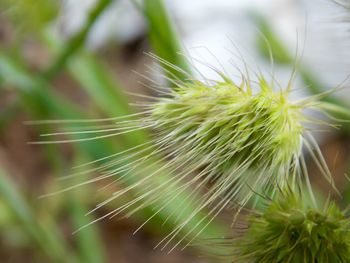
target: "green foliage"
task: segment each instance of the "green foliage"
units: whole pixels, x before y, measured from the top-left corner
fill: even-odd
[[[89,116],[79,106],[75,105],[55,92],[52,88],[49,81],[67,66],[68,73],[80,84],[82,89],[86,90],[92,101],[98,105],[102,114],[106,116],[124,115],[130,113],[130,108],[127,104],[126,98],[122,92],[123,88],[117,84],[116,78],[92,55],[81,51],[82,44],[85,40],[86,34],[79,38],[74,37],[64,45],[56,44],[54,40],[50,39],[52,47],[58,55],[51,65],[48,70],[44,70],[42,74],[35,75],[27,70],[26,66],[5,55],[0,56],[0,69],[1,77],[6,85],[14,89],[20,97],[22,105],[35,120],[46,119],[61,119],[66,120],[83,119],[87,120]],[[154,214],[154,210],[164,205],[162,199],[168,198],[168,193],[158,191],[159,198],[151,205],[139,205],[139,211],[134,211],[133,215],[140,224],[148,222],[147,227],[155,232],[164,232],[175,227],[176,224],[193,211],[191,200],[187,199],[188,195],[184,193],[172,197],[176,202],[166,207],[164,211]],[[83,153],[93,160],[104,158],[139,144],[147,142],[147,138],[142,134],[136,137],[134,132],[131,136],[127,134],[121,138],[110,142],[91,140],[88,135],[84,137],[87,141],[74,143],[78,156]],[[93,254],[91,249],[98,242],[98,237],[87,233],[85,228],[76,234],[80,257],[86,261],[93,262],[98,256],[98,248]],[[95,220],[92,216],[84,218],[81,212],[85,209],[84,202],[97,202],[101,200],[91,200],[94,195],[90,194],[82,204],[75,199],[68,199],[68,206],[72,208],[69,213],[76,229],[87,225]],[[224,232],[222,227],[205,219],[206,214],[193,216],[193,221],[188,224],[178,236],[183,237],[185,232],[189,234],[197,222],[202,220],[207,227],[205,231],[191,233],[190,238],[197,234],[204,237],[211,237]],[[178,204],[187,200],[188,210],[185,214],[179,214],[169,217],[178,208]],[[159,188],[167,182],[169,174],[163,175],[159,173],[155,182],[155,187]],[[135,179],[133,173],[129,172],[119,176],[126,179],[126,185],[131,184]],[[92,12],[97,9],[102,12],[101,5],[107,7],[106,3],[111,1],[103,1]],[[134,193],[143,194],[144,189],[135,189]],[[173,193],[178,188],[172,187],[166,188]],[[45,129],[40,128],[40,133],[45,133]],[[107,209],[116,209],[113,205]],[[153,161],[158,165],[159,159]],[[165,223],[163,227],[159,228],[161,223]],[[150,174],[156,171],[149,170]],[[111,192],[106,192],[107,197]],[[140,172],[144,170],[140,166]],[[70,138],[74,140],[76,136]]]
[[[87,37],[92,27],[95,23],[99,17],[107,8],[114,1],[110,0],[101,0],[96,3],[94,7],[90,12],[88,16],[87,20],[85,24],[80,31],[76,33],[64,47],[58,56],[43,74],[43,77],[47,80],[49,80],[55,76],[65,65],[67,61],[72,56],[80,49],[81,49],[84,44]]]
[[[6,15],[12,19],[12,20],[17,26],[16,30],[20,30],[19,35],[24,34],[38,34],[41,28],[51,21],[57,15],[59,3],[61,1],[55,0],[0,0],[0,7],[1,11],[4,11]]]
[[[268,58],[270,57],[270,51],[274,61],[280,64],[285,64],[290,65],[295,62],[292,56],[290,56],[289,51],[283,42],[278,37],[273,30],[265,18],[257,14],[253,14],[253,18],[256,24],[261,32],[257,39],[257,47],[261,54]]]
[[[350,218],[332,202],[326,204],[322,210],[311,203],[305,202],[305,198],[295,193],[281,194],[274,200],[270,202],[267,209],[263,213],[254,214],[249,217],[249,228],[242,236],[234,241],[234,247],[237,248],[234,262],[269,263],[337,263],[350,261]]]
[[[149,27],[149,40],[155,53],[162,59],[171,64],[175,66],[182,70],[175,70],[174,67],[164,64],[163,65],[166,74],[169,78],[174,79],[178,79],[184,81],[188,78],[188,74],[190,71],[189,65],[183,55],[180,54],[181,49],[177,35],[174,29],[170,19],[167,13],[164,5],[162,0],[144,0],[143,3],[143,11],[148,23]]]
[[[208,85],[195,81],[187,83],[191,78],[190,68],[183,56],[179,54],[181,46],[171,21],[161,0],[146,0],[139,6],[148,24],[149,41],[154,53],[158,56],[169,84],[174,88],[167,98],[160,98],[151,108],[151,115],[141,120],[126,120],[131,126],[117,124],[115,129],[134,128],[144,124],[155,130],[155,140],[152,141],[148,133],[141,130],[119,135],[109,142],[92,140],[88,134],[70,134],[69,140],[83,139],[72,146],[75,160],[83,156],[95,161],[91,172],[101,172],[101,166],[110,165],[111,170],[103,170],[103,174],[123,183],[124,188],[115,192],[106,190],[102,208],[111,209],[115,214],[123,212],[156,233],[169,233],[160,243],[164,248],[175,239],[175,247],[185,240],[190,244],[196,237],[209,238],[220,236],[228,232],[227,228],[213,220],[224,208],[231,206],[233,199],[245,203],[253,194],[252,189],[270,192],[292,180],[299,180],[297,171],[298,161],[304,141],[303,135],[305,130],[302,121],[307,121],[301,110],[313,103],[312,99],[294,103],[288,100],[289,89],[277,92],[261,77],[257,93],[251,92],[249,76],[245,76],[240,86],[223,76],[224,81]],[[15,116],[21,108],[32,120],[45,119],[74,119],[85,120],[90,117],[85,108],[75,105],[55,91],[51,82],[61,72],[67,73],[99,109],[91,115],[112,117],[133,114],[123,93],[124,88],[105,66],[94,56],[82,49],[92,27],[100,16],[111,4],[113,0],[99,0],[91,11],[83,28],[66,43],[60,43],[55,39],[49,39],[50,43],[41,43],[47,52],[51,49],[48,66],[39,72],[33,72],[21,57],[22,53],[17,50],[16,59],[6,49],[0,56],[0,88],[9,88],[16,97],[14,110],[10,108],[11,116]],[[305,252],[307,263],[314,259],[317,263],[332,262],[329,256],[332,252],[341,261],[348,261],[348,219],[332,202],[322,211],[311,205],[301,205],[301,200],[292,195],[272,202],[267,210],[258,216],[251,215],[251,228],[239,242],[239,258],[243,262],[272,262],[285,256],[301,260],[300,254]],[[84,191],[76,187],[87,182],[73,179],[74,186],[63,196],[65,207],[58,207],[56,213],[64,211],[74,230],[88,224],[89,228],[76,233],[71,239],[76,249],[74,253],[61,233],[60,227],[51,215],[45,220],[38,220],[38,209],[27,202],[17,187],[4,172],[0,170],[0,189],[3,205],[11,213],[35,248],[39,248],[50,262],[105,262],[102,238],[96,228],[89,223],[97,220],[93,214],[85,216],[90,204],[96,206],[95,190],[85,186]],[[36,41],[42,41],[43,32],[58,12],[59,0],[1,0],[0,6],[5,15],[11,19],[19,36],[13,47],[23,46],[21,39],[28,36]],[[292,65],[294,62],[287,50],[264,21],[257,19],[263,33],[270,43],[275,60],[279,63]],[[66,174],[66,164],[57,148],[46,145],[44,149],[54,174]],[[322,104],[323,109],[337,111],[346,117],[350,116],[338,100],[332,98],[327,100],[328,104]],[[317,93],[321,86],[318,80],[303,67],[301,74],[306,83],[313,83],[310,89]],[[129,154],[128,150],[155,143],[148,151]],[[259,48],[268,57],[269,48],[265,40],[260,39]],[[120,163],[116,155],[125,150],[128,156]],[[38,127],[38,133],[46,133],[49,127]],[[290,170],[296,173],[286,177],[283,170]],[[1,130],[10,122],[7,117],[6,122],[1,122]],[[262,254],[277,252],[274,258]],[[216,252],[215,246],[205,252]],[[294,238],[289,244],[286,236]],[[250,254],[255,245],[258,249]],[[123,200],[114,200],[121,195]],[[318,165],[325,166],[320,159]],[[89,172],[79,171],[87,176]]]
[[[9,208],[15,219],[20,223],[22,231],[26,232],[29,237],[52,262],[61,262],[73,263],[77,262],[75,257],[68,249],[68,247],[60,233],[53,222],[40,222],[37,217],[23,197],[20,192],[4,171],[1,168],[0,173],[0,189],[1,197],[4,202]]]

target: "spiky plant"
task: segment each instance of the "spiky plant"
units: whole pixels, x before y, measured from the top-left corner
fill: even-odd
[[[280,193],[277,198],[269,202],[267,209],[262,212],[256,212],[249,216],[248,230],[240,237],[233,240],[234,253],[234,262],[241,263],[340,263],[350,262],[350,218],[346,215],[346,211],[341,211],[334,202],[327,202],[322,208],[318,207],[312,202],[305,201],[305,196],[292,191],[286,194]]]
[[[83,131],[63,132],[46,135],[91,135],[87,138],[76,139],[73,141],[82,141],[109,137],[146,129],[152,131],[153,138],[151,142],[133,147],[123,152],[95,161],[104,163],[88,171],[98,171],[102,175],[85,183],[109,179],[113,182],[126,183],[128,186],[113,193],[109,199],[97,206],[96,210],[132,191],[136,191],[136,198],[117,208],[101,218],[110,217],[125,212],[129,215],[148,205],[158,208],[155,214],[173,205],[169,218],[177,221],[180,214],[187,219],[178,223],[177,227],[162,241],[165,246],[189,224],[195,225],[190,233],[182,234],[182,240],[191,235],[197,235],[225,208],[234,206],[242,207],[252,200],[255,191],[269,193],[272,197],[276,189],[285,187],[289,183],[300,186],[307,173],[302,152],[303,147],[310,150],[315,161],[330,182],[331,176],[314,140],[304,124],[317,121],[305,115],[304,109],[322,109],[317,100],[317,96],[292,102],[289,98],[292,87],[293,76],[285,89],[277,89],[260,74],[255,86],[249,75],[242,76],[241,84],[237,84],[221,73],[222,81],[204,81],[194,80],[187,82],[172,79],[173,89],[156,88],[163,96],[146,105],[145,111],[133,116],[113,119],[117,123],[104,126],[90,127]],[[199,222],[193,222],[194,217],[208,208],[210,209],[203,220]],[[172,175],[166,181],[160,179],[162,174]],[[179,202],[178,196],[185,193],[191,193]],[[169,62],[159,59],[160,62],[169,66]],[[195,205],[196,209],[190,209],[188,204]],[[58,140],[57,142],[68,142],[71,140]]]
[[[292,103],[288,101],[288,90],[275,92],[267,83],[264,78],[260,76],[258,90],[254,94],[249,82],[243,81],[241,85],[237,85],[228,79],[210,86],[198,81],[193,83],[179,86],[172,94],[170,98],[162,98],[152,106],[151,119],[155,126],[158,138],[164,138],[166,149],[176,153],[177,164],[194,164],[198,167],[205,167],[206,171],[201,183],[210,183],[213,195],[228,200],[235,200],[244,205],[250,198],[251,188],[274,188],[278,185],[283,186],[288,179],[283,175],[283,171],[295,171],[301,152],[304,128],[302,122],[305,118],[302,112],[304,104]]]

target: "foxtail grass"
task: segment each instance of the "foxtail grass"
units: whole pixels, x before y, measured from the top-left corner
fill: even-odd
[[[274,81],[269,82],[262,74],[256,74],[258,79],[253,81],[249,73],[242,74],[240,83],[236,83],[220,71],[221,80],[195,80],[188,75],[189,81],[166,77],[175,88],[169,89],[161,87],[155,80],[150,88],[157,91],[162,97],[140,96],[150,101],[139,105],[144,111],[128,116],[97,120],[85,120],[57,121],[63,126],[67,125],[69,130],[42,135],[50,139],[39,143],[58,143],[77,142],[108,138],[145,130],[151,132],[152,140],[86,164],[88,172],[99,173],[97,177],[78,185],[74,185],[61,191],[62,192],[91,183],[105,182],[107,189],[114,185],[125,186],[112,192],[111,197],[97,206],[92,212],[122,198],[130,193],[134,194],[135,198],[98,219],[109,218],[122,214],[130,215],[148,206],[155,207],[153,216],[172,208],[168,215],[168,220],[176,221],[177,225],[158,245],[165,248],[178,237],[173,249],[184,241],[188,245],[225,209],[235,209],[235,215],[246,205],[253,207],[256,201],[254,197],[255,192],[268,193],[272,198],[276,191],[290,184],[294,187],[302,185],[306,182],[313,197],[306,167],[303,149],[307,150],[325,178],[332,184],[332,176],[311,133],[311,125],[331,125],[306,113],[307,109],[322,112],[327,106],[318,101],[324,94],[293,101],[289,98],[293,88],[294,72],[285,88],[277,87]],[[186,75],[185,71],[154,55],[159,62]],[[201,220],[194,222],[196,215],[204,215]],[[169,175],[165,181],[161,179],[163,173]],[[186,227],[187,232],[178,238]],[[64,139],[71,135],[75,139]],[[84,174],[80,172],[71,176]]]
[[[254,211],[248,218],[248,226],[241,236],[233,239],[232,243],[226,242],[226,245],[232,246],[234,255],[230,258],[233,262],[244,263],[250,262],[255,263],[272,263],[276,262],[291,263],[337,263],[350,261],[350,219],[348,215],[348,211],[343,211],[333,202],[329,200],[322,205],[316,205],[308,200],[302,193],[283,191],[273,200],[267,201],[267,207],[265,211]]]

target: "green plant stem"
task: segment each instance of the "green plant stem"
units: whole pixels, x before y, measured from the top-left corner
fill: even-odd
[[[181,46],[174,28],[173,27],[162,0],[145,0],[143,3],[143,12],[148,24],[149,41],[155,53],[161,58],[167,61],[183,70],[185,72],[180,72],[169,66],[163,66],[167,70],[164,75],[172,79],[177,78],[182,81],[187,81],[188,77],[187,75],[191,73],[190,67],[187,62],[184,56],[179,53],[181,50]],[[166,73],[168,71],[170,73]]]
[[[54,262],[67,263],[67,262],[72,263],[78,262],[66,246],[65,242],[59,234],[59,230],[55,228],[55,224],[44,224],[43,222],[39,222],[22,196],[14,184],[2,169],[0,171],[0,194],[6,203],[10,208],[12,212],[28,234],[44,253],[49,258]]]
[[[134,113],[127,102],[127,98],[123,92],[123,88],[119,83],[119,82],[99,60],[92,54],[81,49],[78,53],[67,62],[67,69],[72,78],[79,83],[82,89],[87,92],[87,93],[94,103],[98,106],[100,111],[105,115],[114,117],[121,116],[125,116]],[[149,139],[147,133],[143,131],[139,131],[137,132],[122,134],[123,140],[118,141],[119,144],[137,145],[145,142]],[[54,54],[59,52],[62,43],[55,37],[49,34],[45,34],[44,38],[50,49]]]
[[[6,83],[11,83],[17,86],[21,99],[21,103],[26,109],[28,113],[32,115],[36,119],[47,119],[53,116],[70,119],[71,118],[85,118],[78,108],[68,103],[57,94],[48,89],[42,79],[31,79],[19,65],[8,59],[2,57],[0,60],[0,72],[7,76]],[[96,263],[105,261],[102,252],[98,253],[97,249],[98,239],[96,231],[92,225],[87,231],[81,231],[74,236],[77,243],[79,256],[83,260],[80,262],[92,262]],[[85,217],[86,209],[83,201],[72,198],[75,194],[73,190],[66,195],[67,205],[74,224],[75,230],[85,224],[88,220],[92,220],[91,217]],[[43,149],[45,150],[48,161],[52,163],[57,175],[63,173],[62,169],[68,165],[61,158],[59,149],[54,145],[46,145]],[[79,144],[85,153],[85,151],[95,154],[95,158],[103,157],[103,153],[108,147],[107,143],[100,142],[91,144]],[[47,127],[40,127],[40,132],[45,133]],[[91,253],[96,247],[96,253]],[[85,247],[90,246],[90,251]],[[73,208],[76,209],[73,214]],[[95,260],[99,257],[99,261]]]
[[[91,225],[90,227],[82,230],[74,234],[77,245],[79,252],[81,262],[92,263],[99,263],[106,262],[105,255],[103,247],[103,242],[99,232],[99,228],[95,225]],[[91,193],[93,189],[89,186],[82,189],[75,189],[67,194],[71,200],[68,205],[68,211],[71,217],[73,228],[77,229],[92,222],[95,218],[91,215],[86,214],[89,209],[86,201]],[[77,165],[85,161],[84,154],[79,154],[74,163]],[[82,183],[82,180],[86,180],[86,178],[74,178],[74,183],[77,184]]]
[[[75,34],[65,46],[61,52],[48,69],[44,71],[42,75],[46,81],[51,80],[65,65],[68,59],[77,51],[81,48],[84,44],[89,33],[92,27],[99,17],[103,12],[114,0],[101,0],[97,2],[96,6],[92,9],[84,26],[79,32]]]

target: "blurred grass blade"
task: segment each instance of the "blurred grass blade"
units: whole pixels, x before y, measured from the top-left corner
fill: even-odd
[[[0,56],[0,77],[17,89],[23,99],[23,104],[35,118],[45,119],[49,118],[60,119],[83,119],[87,117],[80,109],[74,106],[53,91],[49,89],[49,81],[70,61],[77,55],[78,51],[83,44],[92,25],[98,16],[111,1],[101,0],[90,15],[89,22],[68,44],[63,47],[50,67],[37,77],[31,77],[23,66],[5,56]],[[79,55],[77,60],[72,62],[69,70],[74,78],[78,80],[83,87],[98,104],[105,114],[115,116],[117,111],[122,115],[128,114],[131,110],[127,107],[125,98],[121,95],[119,86],[115,85],[114,81],[94,59]],[[150,24],[150,39],[157,55],[189,72],[189,67],[183,58],[178,54],[180,46],[166,14],[165,10],[161,1],[146,2],[145,7],[145,14]],[[77,144],[79,151],[86,153],[92,160],[112,154],[138,143],[131,137],[127,145],[121,146],[111,142],[93,141]],[[152,227],[157,228],[163,222],[168,220],[168,225],[171,229],[177,223],[167,217],[189,196],[185,193],[176,196],[176,201],[154,216]],[[95,262],[101,257],[91,255],[91,248],[96,240],[91,233],[82,232],[78,239],[81,255],[86,261]],[[80,217],[83,210],[83,206],[75,207],[80,204],[75,200],[69,203],[75,224],[86,223],[87,218]],[[212,222],[201,234],[202,237],[224,236],[224,228]],[[152,216],[157,207],[148,207],[138,215],[142,223]],[[194,217],[192,225],[188,224],[185,232],[190,232],[197,222],[207,215],[203,213]],[[189,203],[188,210],[178,216],[176,220],[186,220],[187,216],[195,210]],[[167,175],[159,175],[156,182],[160,184],[168,181]],[[186,75],[169,68],[176,76],[182,80],[186,79]],[[9,76],[5,72],[12,72],[20,78]],[[148,137],[140,137],[145,141]],[[137,190],[142,193],[143,188]],[[92,238],[91,243],[86,243]]]
[[[68,59],[78,50],[83,46],[90,31],[92,27],[99,17],[103,12],[114,0],[99,0],[89,14],[86,22],[81,30],[73,36],[70,40],[65,46],[49,68],[43,73],[43,77],[47,80],[52,79],[65,65]]]
[[[20,70],[16,74],[21,77],[19,80],[25,79],[29,81],[25,83],[22,81],[16,83],[17,79],[6,79],[7,75],[1,75],[0,77],[4,78],[8,83],[11,80],[15,83],[10,83],[22,93],[25,92],[29,96],[30,100],[35,100],[40,106],[35,108],[39,112],[31,112],[35,118],[43,118],[43,110],[46,104],[40,100],[46,100],[40,92],[45,91],[51,102],[58,107],[55,116],[47,116],[54,113],[50,111],[45,114],[46,118],[49,117],[72,119],[82,118],[89,118],[82,113],[73,110],[69,116],[69,104],[66,106],[67,102],[60,107],[68,107],[63,110],[59,108],[60,104],[58,100],[59,96],[56,97],[48,85],[41,80],[36,85],[32,85],[35,81],[35,79],[30,79],[29,75],[22,71],[23,67],[13,67],[17,64],[5,57],[0,56],[0,75],[2,72],[1,68],[9,68],[13,71]],[[79,150],[88,155],[92,160],[114,154],[124,149],[113,143],[102,141],[88,141],[90,142],[75,143]],[[168,227],[172,228],[178,223],[168,219],[168,215],[178,208],[178,204],[181,203],[188,198],[188,193],[184,192],[176,197],[172,203],[163,210],[155,215],[149,227],[160,231]],[[228,231],[225,226],[214,220],[200,233],[200,238],[211,238],[221,236],[225,236]],[[149,217],[154,215],[154,211],[158,206],[156,207],[147,207],[138,214],[139,223],[145,222]],[[198,222],[207,215],[203,213],[195,216],[192,223],[187,225],[183,232],[187,233],[190,232],[194,226]],[[191,213],[196,209],[188,203],[188,210],[178,216],[177,220],[182,221],[186,220]],[[158,174],[157,183],[161,184],[170,180],[166,177],[171,175]],[[158,228],[164,221],[168,221],[166,227],[161,229]],[[138,194],[136,195],[142,194],[142,189],[137,189]],[[26,86],[20,88],[17,86],[22,84],[26,84]],[[159,207],[163,206],[160,202]],[[214,251],[216,248],[212,247]]]
[[[294,66],[295,62],[288,49],[281,39],[277,35],[273,30],[272,27],[263,16],[254,13],[253,18],[257,27],[258,27],[262,34],[257,41],[258,47],[261,53],[265,58],[269,59],[270,55],[269,53],[271,49],[271,51],[275,62],[280,64]],[[320,81],[320,77],[313,74],[310,69],[307,68],[303,65],[301,65],[297,68],[305,85],[309,92],[313,94],[320,94],[330,89],[327,87]],[[348,109],[350,109],[349,103],[333,96],[329,95],[328,96],[324,96],[320,99],[325,102],[335,105],[339,109],[333,112],[335,117],[340,120],[344,120],[341,127],[348,132],[350,132],[350,122],[349,124],[350,117]],[[345,110],[338,110],[341,108]],[[265,43],[267,39],[268,43]]]
[[[98,232],[97,226],[92,225],[88,228],[82,230],[75,234],[75,238],[79,252],[81,262],[94,263],[105,262],[105,258],[104,253],[102,246],[103,245],[102,241]],[[83,204],[86,202],[71,194],[72,200],[68,206],[70,215],[73,221],[73,225],[74,229],[78,229],[82,226],[86,225],[95,219],[91,216],[85,216],[89,208]]]
[[[62,263],[69,262],[77,262],[66,246],[65,242],[59,234],[60,231],[56,229],[54,224],[47,225],[39,221],[32,212],[30,208],[21,195],[20,192],[1,168],[0,169],[0,194],[3,199],[10,208],[14,215],[34,242],[36,242],[39,247],[44,253],[49,258],[54,262],[58,262]]]
[[[55,119],[59,120],[66,119],[87,119],[88,117],[83,111],[68,101],[48,87],[48,84],[40,78],[31,77],[23,66],[8,57],[0,55],[0,78],[2,78],[5,84],[14,88],[19,92],[23,105],[26,109],[33,117],[33,119],[39,120],[48,119]],[[103,157],[105,152],[113,150],[113,145],[102,141],[93,141],[85,143],[77,143],[83,150],[83,152],[89,152],[93,158],[99,158]]]
[[[83,53],[73,59],[69,66],[69,71],[77,82],[78,81],[83,89],[87,91],[96,104],[102,109],[105,115],[114,117],[119,116],[125,116],[133,113],[128,104],[128,100],[121,90],[123,90],[113,75],[109,74],[108,70],[91,55]],[[127,133],[122,136],[125,139],[129,146],[132,146],[146,142],[148,139],[147,133],[141,130],[141,131],[131,133]]]
[[[74,235],[77,245],[81,262],[92,263],[106,262],[104,252],[103,246],[103,242],[100,235],[99,230],[97,225],[91,225],[90,227],[77,232]],[[78,229],[82,226],[86,225],[96,219],[91,215],[85,215],[90,208],[86,206],[86,202],[88,195],[92,190],[90,187],[87,187],[83,189],[76,189],[69,194],[71,201],[68,205],[68,210],[72,220],[73,229]]]
[[[29,35],[32,37],[37,35],[39,33],[38,28],[44,27],[56,17],[58,12],[60,1],[54,0],[0,0],[0,7],[2,19],[2,23],[6,24],[6,20],[9,19],[15,26],[14,30],[16,35],[17,41],[9,48],[12,50],[19,48],[25,38]]]
[[[125,116],[134,113],[129,106],[127,98],[123,92],[123,90],[118,81],[98,59],[94,55],[82,50],[80,50],[75,56],[71,58],[67,65],[68,70],[71,75],[89,95],[92,100],[106,116],[116,117],[119,116]],[[148,140],[146,133],[142,131],[131,133],[130,135],[129,133],[122,135],[130,145],[140,144]],[[58,51],[62,45],[59,40],[50,34],[46,34],[45,38],[48,44],[54,53]]]
[[[90,227],[77,232],[74,235],[78,250],[81,262],[88,263],[99,263],[106,262],[105,253],[104,253],[102,237],[100,233],[99,229],[97,225],[91,225]],[[71,200],[68,205],[68,211],[71,217],[74,230],[78,229],[82,226],[86,225],[96,219],[91,214],[87,215],[86,213],[91,209],[87,205],[89,196],[93,190],[90,186],[86,186],[86,187],[73,190],[67,194]],[[86,155],[82,153],[78,154],[74,163],[76,165],[77,165],[86,161],[84,157]],[[82,182],[82,180],[86,180],[86,178],[80,178],[75,178],[73,182],[77,184]]]
[[[25,72],[25,68],[21,64],[16,61],[5,56],[0,56],[0,76],[3,80],[3,84],[14,85],[25,102],[29,106],[28,109],[33,112],[40,115],[40,118],[47,118],[51,113],[51,117],[60,116],[60,118],[68,118],[78,111],[78,108],[69,103],[55,92],[45,88],[45,83],[39,79],[35,79]]]
[[[259,35],[257,42],[257,46],[260,52],[265,58],[269,59],[270,55],[269,53],[271,50],[274,61],[280,64],[285,65],[293,65],[294,61],[292,56],[290,56],[289,51],[282,41],[275,33],[267,21],[265,17],[257,14],[252,14],[253,19],[256,25],[260,31],[262,35]]]
[[[184,70],[185,72],[190,73],[190,68],[186,60],[183,55],[179,54],[181,50],[181,46],[176,33],[173,27],[162,0],[145,0],[143,3],[143,7],[144,15],[148,23],[149,36],[149,40],[152,47],[155,53],[160,57]],[[181,80],[187,80],[188,78],[185,74],[177,71],[170,67],[164,67],[168,70],[175,76]],[[173,76],[169,75],[167,76],[173,79]]]

